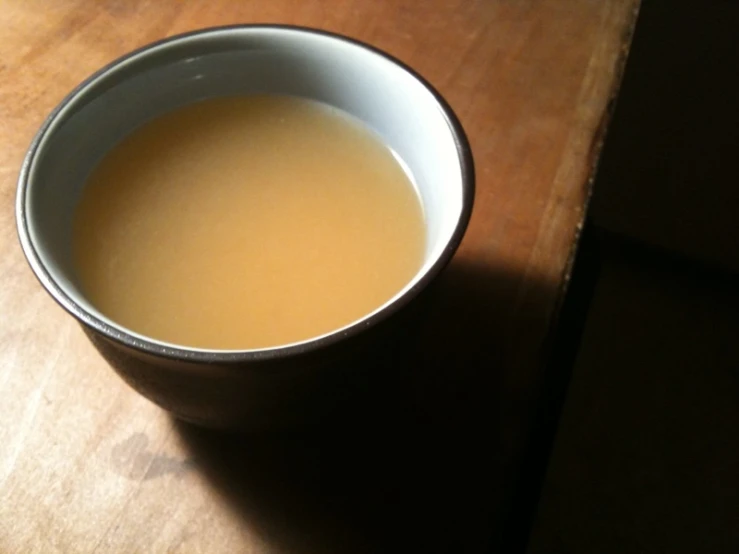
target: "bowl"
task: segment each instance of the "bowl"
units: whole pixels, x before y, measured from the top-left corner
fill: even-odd
[[[16,211],[19,239],[31,268],[47,292],[78,321],[99,352],[132,388],[181,419],[207,426],[248,429],[275,429],[311,420],[361,387],[372,365],[355,363],[379,348],[401,323],[413,299],[431,283],[453,256],[465,231],[473,205],[474,183],[472,155],[462,127],[448,104],[425,80],[404,64],[375,48],[343,36],[305,28],[270,25],[242,25],[199,30],[156,42],[126,55],[93,74],[66,97],[45,121],[29,148],[19,176]],[[285,94],[313,99],[346,111],[374,129],[409,168],[424,208],[427,242],[423,265],[411,281],[389,301],[350,325],[310,340],[271,348],[248,350],[211,350],[164,343],[124,327],[104,316],[87,300],[77,284],[71,256],[72,216],[88,174],[105,153],[139,125],[167,111],[205,98],[240,94]]]

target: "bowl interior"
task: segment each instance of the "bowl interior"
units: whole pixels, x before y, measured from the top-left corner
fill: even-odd
[[[139,125],[176,107],[214,96],[266,93],[292,95],[315,99],[350,113],[375,130],[405,165],[422,199],[427,229],[427,245],[424,264],[412,281],[391,300],[364,320],[405,294],[439,261],[459,225],[467,199],[458,137],[437,98],[414,76],[379,53],[352,42],[324,34],[285,28],[245,27],[203,32],[160,43],[124,58],[82,85],[48,120],[29,156],[23,205],[29,240],[41,264],[60,291],[87,313],[115,329],[147,341],[157,343],[107,319],[88,302],[77,286],[71,255],[71,233],[74,210],[88,174],[107,151]]]

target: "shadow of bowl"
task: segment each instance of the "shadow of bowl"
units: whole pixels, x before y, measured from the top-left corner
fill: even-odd
[[[392,349],[374,354],[384,379],[369,384],[361,400],[322,423],[289,433],[244,435],[211,432],[179,422],[175,424],[198,467],[241,517],[279,551],[322,552],[479,552],[494,542],[501,529],[505,500],[512,478],[501,417],[505,412],[505,376],[500,372],[507,357],[510,334],[503,328],[510,319],[521,277],[513,272],[494,272],[458,263],[449,267],[437,286],[430,288],[420,311],[421,324]],[[395,375],[389,387],[386,375]]]

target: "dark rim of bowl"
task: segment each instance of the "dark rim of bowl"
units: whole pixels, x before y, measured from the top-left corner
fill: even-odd
[[[459,246],[470,219],[474,197],[474,167],[471,149],[461,124],[448,103],[432,85],[410,67],[391,55],[373,46],[339,34],[307,27],[278,24],[238,24],[204,28],[180,34],[153,42],[129,52],[96,71],[71,91],[50,113],[35,136],[24,159],[19,176],[16,203],[17,228],[21,246],[34,273],[42,285],[61,306],[83,324],[108,339],[147,354],[176,360],[206,363],[236,363],[264,361],[310,353],[354,336],[390,317],[411,301],[448,263]],[[412,287],[385,308],[344,328],[316,338],[290,345],[250,350],[212,350],[174,346],[140,338],[106,323],[83,308],[61,288],[42,262],[30,237],[26,209],[26,200],[30,169],[41,141],[60,112],[87,86],[128,60],[151,49],[190,37],[228,31],[249,29],[270,29],[318,35],[345,42],[378,55],[409,73],[433,95],[443,114],[452,133],[460,162],[463,192],[462,210],[453,233],[440,256]]]

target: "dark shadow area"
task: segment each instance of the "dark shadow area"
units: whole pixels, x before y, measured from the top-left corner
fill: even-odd
[[[736,98],[739,58],[736,24],[739,19],[739,3],[725,0],[703,2],[643,0],[618,102],[602,154],[589,216],[595,225],[601,267],[575,362],[528,550],[529,554],[652,553],[739,553],[739,483],[737,477],[739,410],[739,234],[736,220],[739,196],[734,167],[738,140],[739,103]]]
[[[739,104],[737,97],[739,50],[736,27],[739,20],[739,2],[728,0],[707,0],[703,2],[643,0],[614,116],[603,151],[592,204],[591,216],[596,224],[614,232],[717,266],[739,272],[739,236],[737,232],[736,213],[739,206],[739,189],[736,185],[735,159],[739,136]]]
[[[586,220],[579,242],[568,286],[546,349],[548,354],[541,380],[540,393],[535,406],[535,415],[519,466],[519,471],[508,515],[505,520],[501,552],[510,553],[526,552],[545,481],[546,474],[575,364],[593,296],[601,271],[601,252],[598,231]]]
[[[351,413],[337,413],[329,423],[299,431],[274,435],[232,435],[202,430],[179,422],[176,426],[193,455],[194,462],[242,518],[280,552],[397,552],[452,553],[483,552],[499,542],[516,475],[517,452],[509,446],[511,434],[525,442],[530,420],[512,416],[522,412],[507,409],[519,396],[510,386],[511,374],[538,357],[517,349],[537,350],[534,340],[527,343],[523,333],[545,336],[548,326],[539,303],[557,296],[545,283],[533,284],[517,274],[471,266],[457,259],[423,298],[418,329],[408,331],[404,341],[393,350],[376,353],[376,362],[382,366],[383,382],[370,387],[371,394]]]
[[[607,233],[599,233],[602,265],[550,463],[530,547],[529,554],[573,554],[639,552],[646,554],[665,552],[732,554],[739,551],[739,465],[739,341],[739,277],[728,272],[720,272]]]

